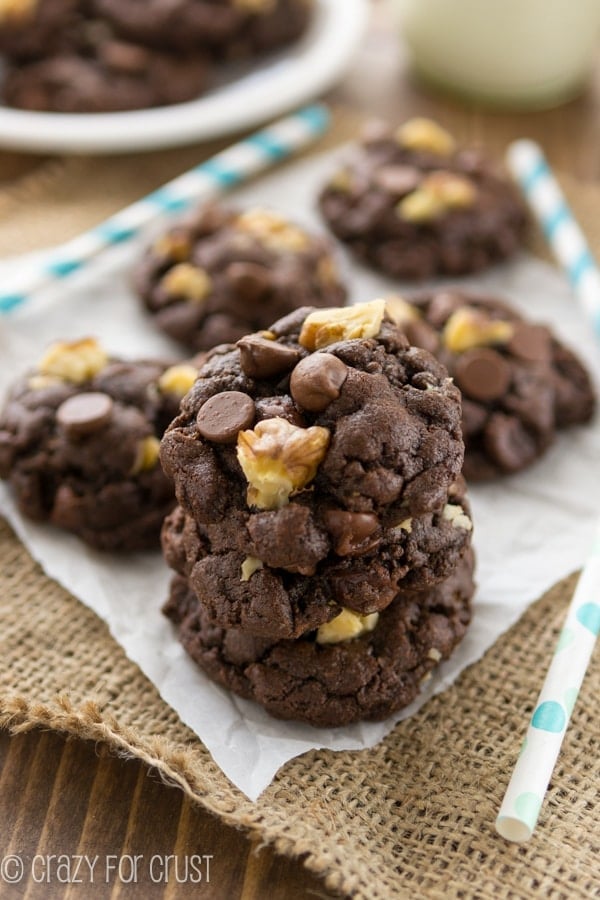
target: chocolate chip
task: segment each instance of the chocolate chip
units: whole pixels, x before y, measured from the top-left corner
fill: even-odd
[[[435,330],[427,322],[420,320],[404,322],[399,326],[405,333],[411,345],[422,348],[435,355],[439,346],[439,339]]]
[[[368,540],[378,528],[378,522],[377,517],[371,514],[355,513],[339,510],[329,510],[324,513],[325,525],[333,540],[335,552],[340,556],[359,555],[368,552],[377,544],[378,538]]]
[[[433,297],[429,306],[428,314],[428,318],[434,328],[441,328],[455,311],[460,308],[465,306],[465,296],[459,293],[455,293],[451,291],[444,290],[436,293]]]
[[[256,300],[268,290],[272,280],[269,271],[266,266],[250,262],[233,262],[227,268],[225,273],[236,293],[240,298],[251,302]]]
[[[294,400],[300,407],[313,412],[320,412],[327,408],[331,402],[339,396],[341,388],[347,377],[348,369],[344,363],[336,357],[328,353],[316,353],[300,361],[292,373],[290,383],[290,391]]]
[[[253,400],[246,394],[238,391],[226,391],[211,397],[200,409],[197,416],[198,429],[201,435],[212,442],[226,444],[235,442],[240,431],[249,427],[253,424],[255,416],[255,408]]]
[[[240,353],[240,364],[245,374],[253,378],[268,378],[290,370],[298,361],[300,357],[300,352],[291,347],[263,338],[257,335],[250,335],[243,338],[237,343]]]
[[[511,381],[511,370],[509,365],[500,354],[493,350],[486,348],[476,348],[461,355],[456,362],[455,377],[459,386],[467,395],[476,400],[485,401],[497,399],[506,393]]]
[[[409,166],[384,166],[376,172],[374,179],[376,185],[392,195],[399,198],[413,191],[418,185],[421,179],[420,173],[416,168]]]
[[[521,359],[534,362],[546,362],[550,360],[552,354],[551,337],[548,329],[543,326],[524,322],[516,324],[514,333],[507,346],[509,352]]]
[[[110,420],[113,408],[113,400],[106,394],[99,392],[88,392],[75,395],[64,401],[59,407],[56,414],[57,420],[61,427],[65,429],[69,436],[77,437],[93,433],[104,427]]]

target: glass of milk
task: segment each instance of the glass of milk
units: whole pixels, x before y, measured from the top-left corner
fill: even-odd
[[[597,49],[597,40],[600,29],[600,0],[389,0],[417,71],[424,79],[441,88],[493,105],[516,108],[539,108],[558,104],[576,95],[584,85]]]

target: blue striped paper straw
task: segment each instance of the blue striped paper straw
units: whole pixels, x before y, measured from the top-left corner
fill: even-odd
[[[162,215],[182,212],[198,201],[210,199],[246,181],[311,144],[326,131],[330,123],[330,116],[326,106],[315,104],[301,109],[235,144],[109,218],[97,226],[52,251],[37,264],[25,266],[3,282],[0,295],[0,314],[6,314],[22,306],[36,293],[82,269],[88,261],[103,251],[136,237],[148,225]]]
[[[539,145],[529,140],[518,140],[510,145],[507,152],[507,165],[519,184],[534,215],[538,221],[557,259],[570,281],[585,311],[590,318],[596,333],[600,338],[600,272],[584,235],[574,217]]]
[[[592,550],[577,584],[555,652],[531,719],[521,753],[515,767],[496,821],[496,831],[506,839],[515,842],[524,842],[530,838],[534,830],[578,693],[591,657],[600,628],[600,522]]]

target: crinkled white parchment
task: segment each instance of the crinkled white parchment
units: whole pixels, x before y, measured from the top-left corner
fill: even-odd
[[[312,748],[358,750],[376,745],[399,720],[413,714],[429,697],[450,685],[467,665],[476,661],[546,588],[584,563],[599,503],[600,422],[596,419],[592,425],[562,433],[542,461],[523,473],[493,484],[471,488],[478,567],[478,586],[472,626],[449,662],[442,664],[415,704],[383,723],[324,729],[274,720],[255,704],[240,699],[210,682],[187,658],[160,609],[166,597],[170,574],[159,553],[121,557],[94,552],[70,535],[25,521],[17,512],[6,488],[0,485],[0,508],[30,551],[47,572],[105,620],[116,640],[152,681],[165,699],[198,735],[223,771],[249,798],[256,799],[285,761]],[[35,362],[50,341],[95,334],[113,354],[127,357],[171,353],[179,357],[185,355],[160,335],[139,309],[128,287],[128,268],[140,247],[127,246],[111,252],[10,319],[0,322],[0,390],[2,394],[15,375]],[[465,283],[505,295],[533,318],[552,324],[567,343],[578,350],[600,381],[600,355],[595,340],[563,277],[550,266],[526,256]],[[331,154],[291,165],[235,193],[235,201],[273,206],[312,227],[323,228],[312,205],[318,186],[335,164]],[[344,260],[353,301],[368,300],[399,287]]]

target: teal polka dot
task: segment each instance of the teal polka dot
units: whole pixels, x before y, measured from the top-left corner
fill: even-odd
[[[515,808],[518,816],[533,830],[537,821],[542,803],[542,798],[533,792],[526,792],[519,795],[515,801]]]
[[[576,617],[579,622],[593,634],[597,636],[600,632],[600,605],[593,603],[588,603],[581,606],[576,613]]]
[[[538,706],[533,715],[531,724],[535,728],[550,732],[557,733],[563,730],[566,724],[566,716],[562,706],[557,701],[545,701]]]
[[[575,638],[575,634],[573,630],[568,628],[564,628],[560,634],[556,649],[556,653],[559,653],[571,644]]]
[[[573,710],[578,694],[578,688],[573,687],[566,689],[564,696],[564,703],[568,716],[570,716]]]

